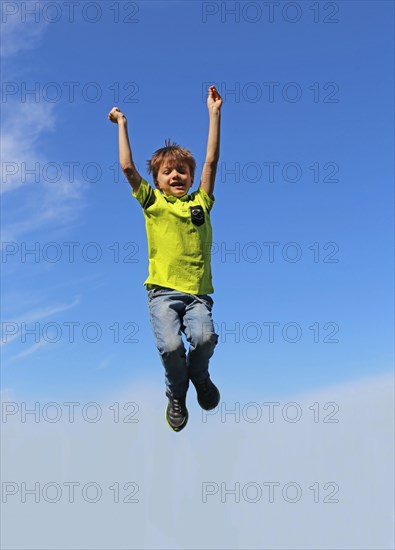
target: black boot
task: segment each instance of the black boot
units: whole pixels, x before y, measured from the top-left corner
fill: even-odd
[[[204,381],[200,382],[196,382],[192,381],[196,389],[197,393],[197,399],[200,406],[205,410],[210,410],[215,408],[219,404],[220,400],[220,393],[217,387],[212,383],[209,374]]]
[[[182,430],[187,424],[189,415],[186,406],[186,396],[175,398],[167,393],[166,394],[169,400],[166,411],[166,418],[167,422],[172,429],[177,432]]]

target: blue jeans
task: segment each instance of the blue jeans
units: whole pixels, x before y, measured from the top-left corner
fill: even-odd
[[[189,385],[189,380],[196,383],[207,378],[209,361],[213,353],[219,337],[215,332],[211,313],[213,305],[213,299],[208,295],[194,295],[163,287],[156,287],[148,291],[148,302],[150,314],[150,318],[155,340],[165,371],[166,394],[178,398],[186,395]],[[184,333],[189,344],[188,355],[186,352],[181,333]]]

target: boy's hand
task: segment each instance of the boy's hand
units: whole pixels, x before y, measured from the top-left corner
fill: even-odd
[[[115,123],[119,124],[117,123],[121,120],[125,120],[126,122],[126,118],[124,114],[120,111],[118,107],[113,107],[113,108],[108,115],[108,119],[112,122]]]
[[[208,90],[207,106],[210,113],[214,113],[219,112],[222,105],[222,98],[219,93],[215,87],[216,86],[210,86]]]

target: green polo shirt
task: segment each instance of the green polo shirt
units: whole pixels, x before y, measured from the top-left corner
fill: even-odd
[[[179,198],[162,194],[158,189],[153,189],[146,180],[142,179],[137,193],[131,192],[142,206],[145,218],[148,247],[149,275],[144,284],[148,290],[154,285],[163,286],[191,294],[209,294],[214,292],[212,284],[211,261],[212,229],[209,214],[216,198],[209,196],[200,186],[197,191]]]

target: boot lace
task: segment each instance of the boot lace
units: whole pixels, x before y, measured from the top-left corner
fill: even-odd
[[[183,404],[183,400],[175,398],[173,398],[172,401],[172,406],[173,410],[177,413],[183,413],[183,408],[184,408]]]

